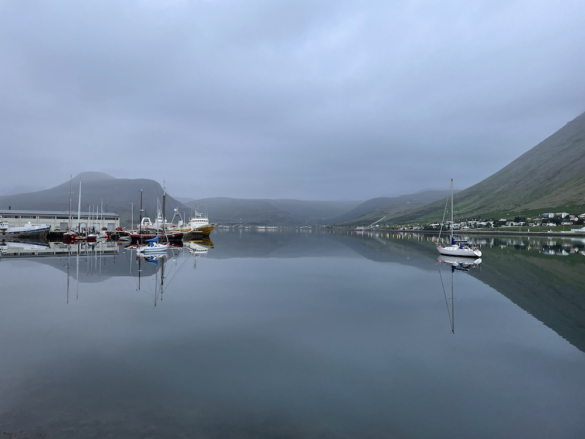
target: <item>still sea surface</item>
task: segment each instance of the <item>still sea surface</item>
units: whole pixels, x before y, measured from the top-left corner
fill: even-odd
[[[465,264],[440,258],[431,237],[417,234],[215,231],[206,246],[169,251],[168,258],[137,258],[136,252],[115,243],[102,243],[93,248],[55,244],[43,248],[3,243],[0,264],[0,432],[4,438],[445,438],[585,438],[585,239],[505,237],[471,238],[483,249],[483,261]]]

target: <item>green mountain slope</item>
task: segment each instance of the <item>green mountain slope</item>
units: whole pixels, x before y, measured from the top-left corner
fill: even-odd
[[[532,215],[547,211],[567,211],[571,213],[585,213],[585,112],[496,173],[472,187],[458,193],[455,199],[457,215],[462,218],[498,216],[503,215],[510,217],[520,213]],[[440,219],[443,211],[444,200],[425,206],[403,215],[395,215],[391,221],[398,224],[412,221],[428,221]]]

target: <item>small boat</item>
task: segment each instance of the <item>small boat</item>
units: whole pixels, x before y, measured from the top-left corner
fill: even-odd
[[[453,233],[454,224],[453,219],[453,180],[452,178],[450,187],[451,191],[451,228],[450,226],[451,234],[450,245],[444,247],[440,245],[437,248],[440,254],[450,256],[460,257],[481,258],[482,254],[481,250],[474,246],[472,246],[465,240],[455,240]],[[445,209],[446,211],[447,206],[446,204]],[[441,225],[441,232],[442,230],[442,224]],[[444,223],[444,216],[443,221]]]
[[[4,235],[8,237],[25,239],[28,238],[43,238],[49,233],[51,226],[46,224],[32,224],[31,222],[27,222],[24,226],[14,227],[9,227],[4,230]]]
[[[169,246],[169,244],[160,244],[158,241],[158,236],[155,237],[146,241],[150,244],[149,245],[141,246],[137,248],[137,252],[144,253],[155,253],[166,252]]]

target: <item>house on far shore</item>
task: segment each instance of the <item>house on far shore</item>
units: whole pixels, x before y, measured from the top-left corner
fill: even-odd
[[[560,213],[556,213],[555,216],[559,218],[563,219],[569,216],[570,214],[566,212],[558,212]]]
[[[544,213],[540,216],[543,218],[554,218],[555,216],[555,214],[553,213]]]

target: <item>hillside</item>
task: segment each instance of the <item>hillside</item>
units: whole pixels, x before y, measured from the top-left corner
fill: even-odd
[[[456,219],[479,217],[511,217],[521,214],[531,216],[548,211],[566,211],[572,213],[585,213],[585,112],[537,145],[496,173],[477,184],[458,193],[455,198],[456,204]],[[403,214],[394,215],[391,220],[395,224],[418,221],[422,222],[435,221],[441,218],[444,206],[444,199]]]
[[[91,172],[85,172],[73,178],[72,187],[72,211],[77,212],[79,189],[79,181],[82,181],[82,191],[81,210],[88,211],[88,205],[99,206],[103,199],[104,211],[118,212],[122,225],[129,225],[131,216],[131,202],[134,202],[134,219],[137,224],[139,215],[140,190],[143,189],[143,203],[145,216],[156,217],[157,197],[162,203],[163,189],[158,182],[147,179],[118,179],[103,173]],[[0,208],[7,210],[9,206],[13,209],[40,210],[56,210],[67,211],[69,207],[70,181],[68,181],[62,184],[47,190],[21,194],[0,196]],[[166,204],[166,213],[168,217],[172,217],[174,208],[178,207],[182,211],[189,213],[190,209],[167,195]]]
[[[295,226],[307,224],[318,224],[326,222],[328,218],[338,216],[356,206],[359,201],[315,201],[293,200],[245,199],[218,197],[189,201],[186,205],[192,208],[198,207],[199,211],[208,212],[211,221],[222,224],[237,223],[256,225],[274,225]]]
[[[330,219],[330,224],[353,225],[368,225],[376,221],[385,216],[389,218],[420,207],[437,200],[442,199],[449,194],[449,191],[441,190],[435,190],[431,191],[425,191],[391,198],[387,197],[374,198],[362,203],[343,215]]]

